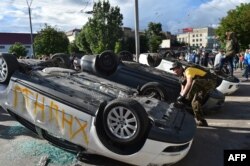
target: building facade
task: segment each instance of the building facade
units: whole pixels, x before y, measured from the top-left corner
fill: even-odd
[[[33,55],[31,42],[31,38],[30,33],[0,33],[0,52],[3,53],[7,53],[9,52],[9,48],[17,42],[21,43],[26,49],[27,53],[27,56],[31,56]]]
[[[213,28],[209,27],[204,27],[206,28],[187,28],[183,29],[183,33],[178,34],[177,37],[177,41],[186,43],[190,46],[195,47],[204,47],[202,48],[212,49],[217,46],[218,43],[217,42],[215,38],[215,32]]]
[[[73,30],[66,32],[66,36],[68,37],[70,43],[71,43],[75,40],[77,35],[80,33],[81,29],[73,29]]]

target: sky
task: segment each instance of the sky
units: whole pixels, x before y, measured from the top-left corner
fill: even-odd
[[[21,33],[30,33],[30,28],[28,6],[30,7],[33,33],[40,31],[44,26],[46,24],[66,32],[76,28],[81,29],[91,15],[92,14],[86,14],[86,11],[92,11],[94,2],[98,2],[98,0],[0,0],[0,32]],[[181,31],[181,29],[191,27],[195,28],[211,26],[209,27],[215,27],[219,25],[220,19],[226,16],[228,11],[235,8],[242,3],[250,3],[250,0],[138,0],[139,24],[139,28],[141,31],[146,30],[149,22],[161,23],[163,31],[168,31],[175,34]],[[136,0],[108,0],[113,7],[118,6],[123,17],[123,26],[135,29],[135,4]]]

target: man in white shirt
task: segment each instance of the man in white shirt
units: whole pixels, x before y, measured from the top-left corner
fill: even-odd
[[[218,68],[221,62],[222,58],[224,58],[224,52],[221,48],[221,51],[220,49],[218,54],[216,54],[214,62],[214,68]]]

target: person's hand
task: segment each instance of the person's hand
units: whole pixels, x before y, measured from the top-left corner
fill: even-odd
[[[179,95],[177,99],[177,102],[182,103],[184,102],[185,98],[184,96],[180,95]]]

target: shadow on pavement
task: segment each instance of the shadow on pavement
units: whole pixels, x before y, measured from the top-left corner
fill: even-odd
[[[230,120],[250,120],[250,103],[247,101],[241,101],[243,102],[235,101],[226,101],[224,105],[220,110],[210,112],[205,114],[205,118],[213,119]]]
[[[250,88],[250,82],[249,80],[249,84],[243,83],[241,83],[239,89],[235,92],[232,94],[227,96],[236,96],[245,97],[249,97],[250,95],[250,90],[249,92]]]
[[[0,135],[0,139],[14,139],[19,136],[29,136],[37,139],[38,138],[39,140],[39,137],[31,131],[25,127],[23,126],[13,118],[5,111],[0,107]],[[6,121],[11,121],[10,125],[6,125],[8,123],[4,123],[4,122],[8,122]],[[4,126],[3,123],[5,124]],[[3,122],[2,124],[1,123],[2,122]]]
[[[29,136],[37,139],[41,139],[38,136],[28,129],[20,124],[21,123],[16,122],[15,124],[10,126],[2,125],[0,123],[0,139],[14,139],[19,136]]]
[[[7,121],[15,121],[7,112],[0,107],[0,122]]]
[[[189,165],[196,166],[212,166],[212,165],[216,166],[223,165],[224,157],[223,159],[224,150],[231,149],[250,149],[250,129],[248,128],[244,128],[216,127],[205,127],[203,128],[197,128],[197,130],[193,143],[189,152],[186,157],[182,160],[173,165],[176,166],[185,166]],[[234,131],[237,130],[237,132]],[[241,132],[241,134],[238,133]]]
[[[92,154],[84,154],[81,159],[80,161],[86,163],[84,164],[89,164],[97,166],[112,166],[110,165],[115,166],[133,166],[131,165],[117,161],[106,157]]]

